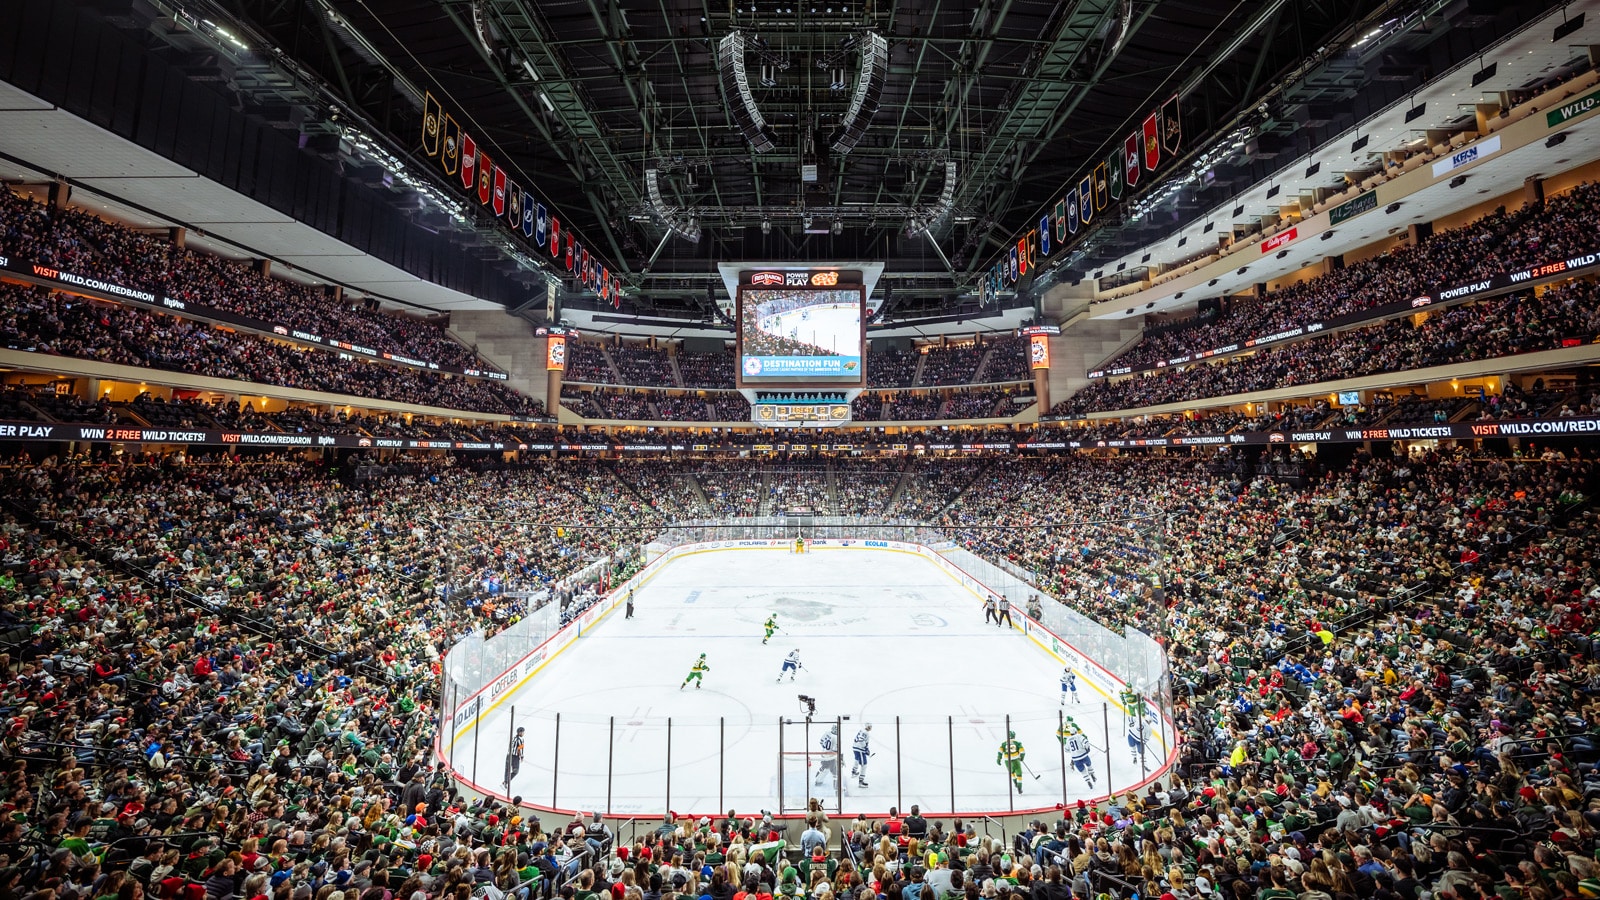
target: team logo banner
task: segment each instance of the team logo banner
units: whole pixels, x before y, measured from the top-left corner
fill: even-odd
[[[460,170],[463,187],[469,191],[473,190],[476,184],[476,170],[478,151],[475,142],[472,137],[463,131],[461,142],[461,166]]]
[[[1182,127],[1177,95],[1174,95],[1162,108],[1161,112],[1162,126],[1162,145],[1165,152],[1170,158],[1176,155],[1181,145]]]
[[[1146,169],[1153,172],[1160,164],[1160,141],[1159,116],[1158,112],[1152,112],[1144,121],[1142,130],[1143,138],[1144,161]]]
[[[566,363],[566,337],[562,335],[549,335],[547,339],[547,370],[564,371]]]
[[[1051,215],[1048,206],[1037,227],[1030,226],[1017,236],[1020,275],[1032,270],[1036,276],[1052,254],[1063,252],[1075,243],[1081,229],[1086,235],[1098,214],[1110,211],[1135,192],[1147,172],[1155,172],[1161,165],[1177,158],[1182,148],[1183,133],[1179,97],[1173,96],[1158,108],[1148,112],[1139,128],[1132,131],[1105,157],[1088,162],[1073,180],[1069,180]],[[1011,245],[1006,241],[993,266],[1002,279],[1011,277]],[[1054,236],[1050,234],[1053,220]]]
[[[423,104],[421,147],[428,156],[437,160],[445,174],[452,180],[460,178],[460,188],[494,213],[512,233],[548,252],[558,265],[572,273],[575,265],[571,259],[573,239],[569,234],[564,255],[559,218],[527,186],[517,184],[506,169],[494,163],[488,148],[475,139],[446,111],[438,98],[427,92]],[[616,286],[603,284],[600,272],[609,270],[595,254],[590,261],[583,284],[615,300]]]
[[[425,97],[422,144],[425,153],[430,157],[438,156],[444,115],[442,106],[430,93]]]

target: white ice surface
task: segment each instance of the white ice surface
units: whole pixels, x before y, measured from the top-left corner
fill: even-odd
[[[860,353],[862,336],[860,319],[861,307],[853,305],[827,305],[793,310],[770,318],[778,320],[776,327],[762,327],[765,332],[781,337],[790,338],[829,350],[836,354],[854,356]]]
[[[725,550],[688,555],[669,564],[637,591],[633,620],[619,608],[484,717],[475,734],[457,739],[451,754],[454,766],[477,783],[502,789],[504,754],[512,727],[526,727],[526,756],[508,792],[537,805],[623,814],[778,809],[780,731],[784,751],[816,751],[825,723],[845,715],[843,810],[883,813],[890,805],[950,813],[954,762],[954,812],[1037,808],[1107,794],[1107,766],[1119,791],[1141,780],[1160,763],[1135,760],[1125,740],[1122,712],[1078,678],[1080,703],[1065,706],[1094,744],[1094,789],[1069,764],[1065,778],[1057,739],[1060,663],[1019,631],[984,624],[981,601],[919,556],[887,550],[819,548],[806,555],[767,549]],[[783,808],[803,807],[807,785],[833,809],[840,805],[834,781],[815,769],[806,777],[803,756],[785,759]],[[1008,724],[1029,751],[1022,794],[1014,794],[995,756]],[[867,788],[848,776],[854,734],[867,722],[873,727]],[[702,651],[710,667],[701,689],[679,686]],[[805,666],[794,681],[776,682],[783,660],[796,647]],[[816,697],[817,715],[807,727],[797,694]],[[762,622],[775,613],[780,629],[769,644],[762,645]],[[671,772],[668,780],[668,718],[671,722]]]

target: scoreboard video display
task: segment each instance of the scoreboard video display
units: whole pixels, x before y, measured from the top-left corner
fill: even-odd
[[[811,383],[864,387],[865,291],[858,278],[848,281],[851,274],[834,271],[779,271],[744,273],[736,296],[738,387],[749,387]]]

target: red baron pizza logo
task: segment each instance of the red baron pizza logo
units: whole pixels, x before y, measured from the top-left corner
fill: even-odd
[[[783,273],[767,272],[760,272],[752,275],[751,279],[751,283],[755,285],[782,285],[784,281]]]
[[[1430,305],[1433,301],[1432,297],[1428,295],[1423,295],[1416,298],[1411,302],[1411,306],[1414,308],[1424,307]]]

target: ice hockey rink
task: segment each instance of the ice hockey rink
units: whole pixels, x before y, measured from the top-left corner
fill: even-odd
[[[760,322],[761,329],[771,335],[793,339],[843,355],[854,355],[860,352],[862,337],[860,318],[861,306],[854,304],[826,304],[806,307],[767,317]]]
[[[851,547],[796,554],[781,549],[731,549],[689,554],[668,563],[637,590],[632,620],[619,607],[456,738],[447,755],[476,784],[543,806],[618,814],[773,809],[793,811],[815,795],[831,810],[878,812],[917,803],[926,811],[965,812],[1038,808],[1099,796],[1140,783],[1159,768],[1165,732],[1152,714],[1146,758],[1129,750],[1121,707],[1078,677],[1076,702],[1060,705],[1062,663],[1018,630],[985,625],[981,600],[931,562],[913,553]],[[1062,713],[1072,716],[1092,743],[1093,787],[1065,758],[1055,734]],[[1020,795],[995,759],[1008,727],[1028,750]],[[829,726],[843,719],[842,783],[815,755]],[[850,774],[854,737],[871,724],[867,788]],[[525,757],[508,786],[504,778],[505,753],[512,729],[525,727]],[[680,687],[701,652],[708,658],[702,687]],[[778,680],[785,657],[797,648],[804,666],[796,677]],[[775,615],[778,632],[763,646],[763,622]],[[815,698],[816,713],[807,723],[800,694]]]

